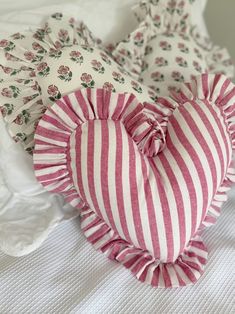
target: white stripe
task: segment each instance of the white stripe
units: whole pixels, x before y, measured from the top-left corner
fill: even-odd
[[[56,113],[57,116],[62,117],[63,124],[67,125],[72,129],[76,129],[77,127],[77,123],[74,122],[63,109],[60,109],[62,108],[58,105],[55,106],[54,105],[52,109],[54,113]],[[69,106],[62,101],[58,101],[63,103],[66,108],[67,106]]]
[[[78,118],[80,118],[81,122],[85,122],[87,120],[84,118],[84,114],[81,106],[80,105],[76,96],[75,93],[72,93],[68,95],[68,97],[72,105],[72,107]]]
[[[160,158],[154,160],[155,164],[159,171],[161,178],[164,178],[164,188],[169,206],[169,211],[171,220],[172,230],[172,234],[174,250],[174,257],[173,255],[174,260],[178,257],[180,248],[180,228],[178,218],[177,205],[176,205],[174,193],[172,188],[171,183],[165,170],[163,166]],[[170,231],[165,229],[165,231],[164,235],[167,239],[166,234]],[[163,153],[166,154],[166,148]],[[163,261],[162,258],[161,261]]]
[[[201,215],[198,211],[198,208],[202,208],[203,204],[203,188],[201,184],[197,170],[193,161],[193,159],[185,148],[181,143],[173,128],[171,123],[169,121],[168,130],[169,135],[170,133],[171,139],[177,149],[180,153],[182,158],[190,172],[190,173],[193,183],[196,195],[197,205],[197,219],[196,217],[197,224],[197,228],[200,224],[201,219]]]
[[[138,191],[140,191],[139,196],[139,202],[140,216],[142,227],[143,232],[144,240],[146,247],[153,256],[154,256],[154,251],[151,233],[149,217],[148,213],[148,209],[146,200],[146,196],[144,186],[145,183],[143,179],[143,174],[142,167],[141,158],[143,158],[140,153],[135,146],[136,171],[136,175],[137,187]],[[147,174],[146,174],[148,179],[149,177],[149,164],[144,158],[145,167],[146,165]],[[150,188],[150,183],[149,186]]]
[[[194,117],[195,121],[197,121],[197,125],[201,132],[202,132],[203,136],[207,143],[212,154],[215,164],[216,169],[216,173],[218,177],[217,182],[217,189],[220,184],[222,179],[221,162],[212,137],[209,132],[207,127],[205,125],[200,116],[195,109],[194,106],[191,106],[190,111],[191,116]],[[212,125],[213,131],[216,127],[216,125],[214,125],[213,121],[213,117],[210,112],[207,112],[206,114],[208,118]],[[198,101],[198,106],[199,104],[203,112],[205,112],[204,109],[207,106],[202,102]],[[224,151],[225,147],[225,142],[224,144],[222,140],[220,147],[221,147],[222,151]],[[222,149],[222,148],[223,143],[224,145],[224,149]]]
[[[120,220],[119,212],[117,203],[116,182],[116,150],[116,132],[115,123],[112,121],[107,120],[107,125],[108,127],[109,137],[108,168],[108,191],[110,198],[110,205],[113,216],[114,222],[120,237],[125,238],[122,228]],[[119,155],[118,158],[120,158]]]
[[[108,218],[107,213],[105,209],[102,191],[101,176],[101,161],[102,141],[101,124],[101,120],[96,120],[94,124],[94,154],[95,158],[94,159],[94,176],[95,180],[94,185],[95,183],[95,189],[98,205],[104,220],[110,227],[111,225]]]
[[[151,183],[151,187],[153,202],[155,213],[156,221],[158,232],[158,239],[159,243],[160,253],[159,259],[164,262],[167,258],[168,251],[167,250],[167,246],[166,233],[164,221],[162,206],[160,200],[159,189],[156,182],[156,179],[159,180],[159,178],[156,178],[154,172],[150,170],[149,175],[149,182]],[[158,161],[158,159],[160,157],[156,157]],[[158,162],[155,163],[158,164]]]
[[[213,195],[213,180],[211,171],[209,163],[207,159],[207,157],[197,139],[191,129],[190,125],[187,124],[184,118],[180,112],[178,110],[178,114],[175,117],[184,132],[185,136],[191,144],[196,152],[197,155],[201,163],[205,176],[207,184],[208,190],[208,198],[206,206],[206,208],[208,207],[212,199]],[[199,207],[198,205],[198,212],[199,216],[198,219],[201,220],[202,216],[202,212],[203,206]]]
[[[173,265],[171,264],[166,264],[165,266],[169,275],[172,287],[178,287],[179,285],[179,281],[175,270]]]
[[[48,143],[53,144],[60,147],[67,147],[67,143],[66,139],[65,141],[57,141],[47,137],[39,135],[38,133],[35,137],[35,139],[43,141]]]
[[[166,148],[164,151],[165,156],[169,163],[174,174],[175,174],[176,178],[181,194],[183,202],[183,207],[185,218],[184,217],[185,225],[185,244],[186,242],[187,244],[191,237],[192,219],[192,213],[190,209],[191,209],[191,205],[189,195],[189,191],[187,187],[188,183],[189,182],[186,182],[183,176],[181,169],[178,164],[176,160],[169,150]],[[179,229],[179,235],[180,233],[180,228],[182,228],[182,226],[180,226],[180,222],[179,215],[177,210],[177,206],[176,202],[173,203],[176,207],[176,212],[172,213],[177,215],[177,218],[173,217],[172,216],[172,221],[175,225],[176,224],[178,223]],[[178,257],[177,250],[176,251],[174,256],[174,260]],[[170,208],[172,209],[172,201],[168,204],[170,204]],[[174,196],[174,201],[175,201],[175,197]],[[176,238],[173,235],[174,239]],[[180,243],[177,244],[180,245]]]
[[[121,123],[121,127],[120,129],[122,136],[122,156],[119,157],[122,158],[122,176],[123,198],[125,217],[126,222],[128,231],[133,243],[136,247],[139,247],[139,244],[136,233],[134,220],[132,212],[132,208],[131,198],[129,168],[129,158],[130,154],[128,141],[128,137],[125,129],[123,125]],[[135,207],[133,210],[136,210]]]

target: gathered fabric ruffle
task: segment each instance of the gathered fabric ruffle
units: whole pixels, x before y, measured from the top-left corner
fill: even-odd
[[[101,251],[110,259],[118,262],[131,271],[134,276],[140,281],[155,287],[162,288],[171,288],[190,285],[196,282],[202,274],[207,261],[208,253],[206,248],[200,236],[198,235],[191,239],[187,246],[174,263],[163,263],[156,259],[148,252],[134,246],[123,239],[91,210],[86,208],[81,211],[81,227],[87,239],[94,247],[96,249]]]
[[[0,40],[0,110],[8,127],[11,134],[16,141],[20,141],[28,152],[32,153],[34,144],[33,141],[33,135],[39,120],[47,108],[47,103],[43,102],[40,84],[37,82],[42,70],[44,76],[48,70],[43,62],[43,58],[47,55],[56,58],[61,55],[63,48],[75,45],[95,46],[99,46],[101,41],[95,38],[83,22],[78,22],[73,18],[64,17],[61,13],[54,13],[47,21],[44,27],[35,31],[29,31],[22,33],[13,34],[9,39],[4,39]]]
[[[150,253],[134,246],[122,238],[90,209],[85,207],[81,212],[82,229],[87,239],[97,250],[101,250],[104,253],[111,259],[119,262],[128,269],[142,282],[158,287],[176,287],[188,285],[196,282],[202,274],[207,261],[208,253],[201,237],[201,233],[205,228],[214,224],[220,213],[220,210],[223,204],[227,199],[227,192],[235,182],[235,173],[234,164],[232,160],[232,151],[234,151],[235,111],[235,87],[233,83],[223,75],[211,75],[205,74],[195,78],[193,82],[182,85],[180,93],[172,95],[173,99],[180,106],[191,101],[204,101],[215,110],[217,111],[218,116],[222,116],[225,127],[231,140],[231,158],[226,173],[209,206],[205,216],[202,220],[198,229],[186,246],[183,251],[173,263],[163,263],[159,260],[155,259]]]

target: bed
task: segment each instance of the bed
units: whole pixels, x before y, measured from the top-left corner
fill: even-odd
[[[1,275],[0,296],[0,313],[7,313],[234,313],[234,276],[233,271],[235,255],[234,248],[234,229],[233,224],[234,218],[235,188],[230,193],[229,199],[222,210],[222,214],[216,225],[205,231],[204,236],[210,255],[205,274],[194,286],[174,289],[155,289],[140,283],[125,269],[119,265],[110,261],[99,252],[95,251],[82,234],[80,227],[79,218],[63,222],[52,232],[40,248],[27,256],[15,258],[0,252],[0,271]],[[0,37],[4,37],[14,32],[29,28],[35,28],[48,14],[60,11],[83,19],[91,30],[107,42],[121,39],[135,27],[135,19],[130,17],[131,6],[137,1],[133,0],[124,1],[92,0],[83,1],[79,0],[70,1],[63,5],[63,0],[56,0],[31,2],[27,0],[23,0],[17,3],[3,0],[1,4],[0,27]],[[202,16],[206,1],[198,1],[194,18],[203,33],[207,32]],[[101,18],[105,9],[106,19]]]

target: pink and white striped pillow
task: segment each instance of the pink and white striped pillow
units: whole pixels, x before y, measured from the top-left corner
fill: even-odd
[[[223,76],[204,74],[191,83],[183,85],[181,92],[175,100],[168,98],[160,98],[156,104],[139,103],[134,95],[113,93],[100,89],[87,89],[79,90],[64,97],[47,110],[39,124],[35,138],[36,145],[34,155],[35,170],[38,180],[50,191],[63,193],[71,204],[81,209],[82,229],[86,237],[94,246],[107,254],[109,258],[118,261],[128,268],[141,281],[160,287],[176,287],[195,283],[202,273],[207,259],[207,250],[200,235],[201,229],[214,223],[219,213],[221,205],[226,199],[226,193],[231,183],[235,181],[235,174],[231,164],[235,138],[234,130],[235,86]]]

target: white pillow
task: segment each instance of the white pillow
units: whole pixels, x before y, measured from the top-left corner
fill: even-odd
[[[21,256],[29,253],[39,247],[49,234],[63,219],[67,219],[76,215],[71,206],[65,204],[62,196],[47,192],[37,181],[34,174],[32,158],[24,151],[21,145],[14,142],[6,130],[5,123],[0,115],[0,210],[0,249],[8,255],[17,256]]]

